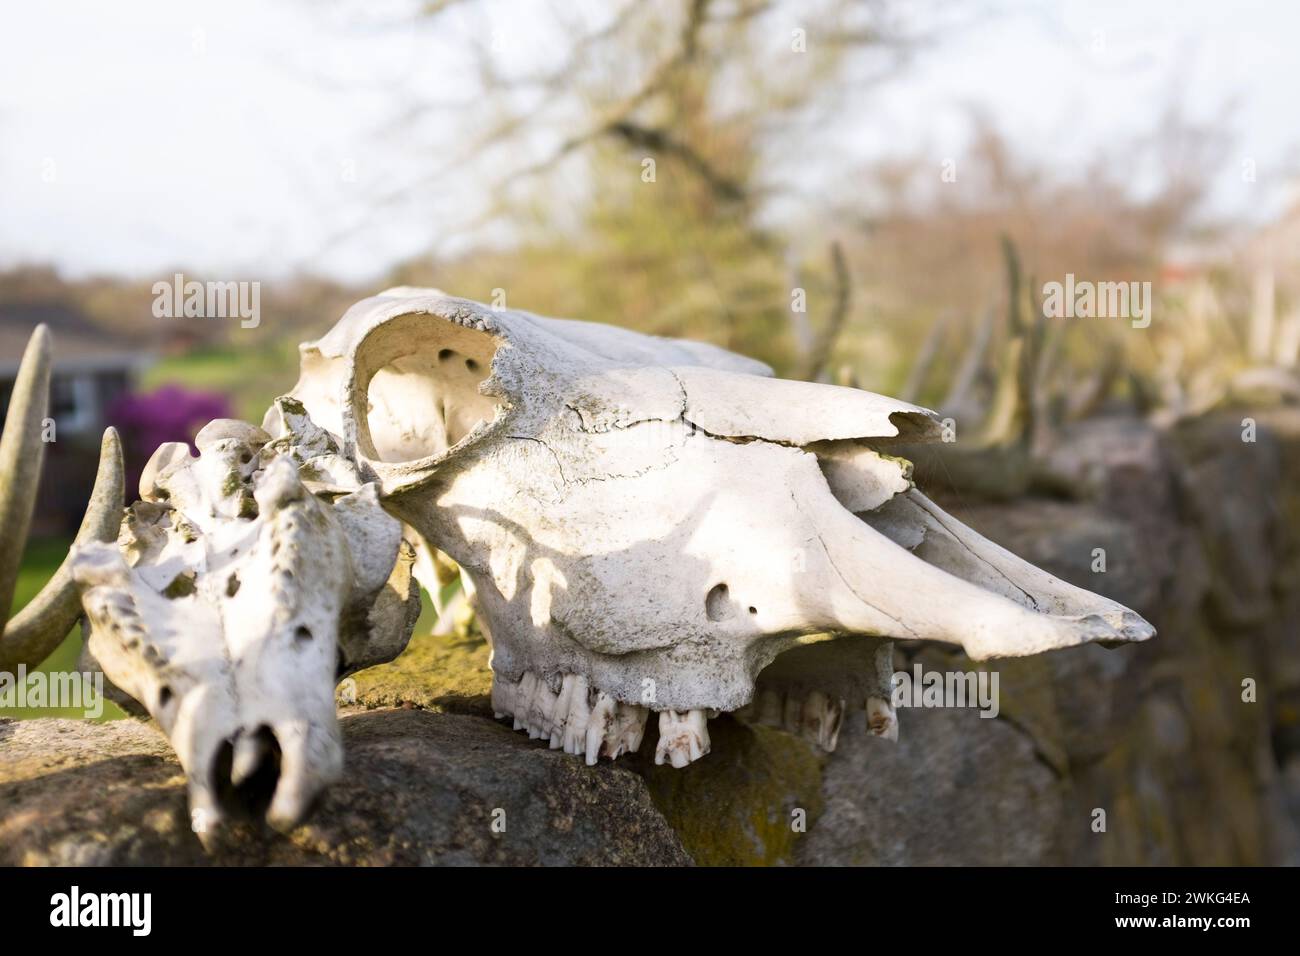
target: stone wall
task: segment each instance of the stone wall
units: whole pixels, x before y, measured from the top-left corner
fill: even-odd
[[[902,709],[898,745],[866,735],[861,712],[845,727],[835,754],[821,755],[796,738],[724,716],[710,724],[714,752],[684,771],[652,766],[653,728],[638,755],[591,769],[490,719],[485,643],[472,638],[418,637],[399,661],[356,675],[358,706],[343,716],[349,772],[309,821],[287,839],[249,831],[218,856],[221,862],[735,864],[870,865],[931,864],[1275,864],[1300,860],[1300,411],[1217,414],[1162,433],[1128,419],[1097,419],[1073,428],[1040,463],[1027,493],[1012,501],[931,486],[944,507],[982,533],[1066,580],[1117,599],[1144,614],[1160,631],[1154,641],[1112,650],[1091,646],[980,666],[934,645],[899,645],[899,669],[997,670],[1001,712],[988,720],[973,709]],[[131,720],[102,725],[46,720],[0,723],[0,863],[194,863],[206,859],[188,828],[182,775],[161,737]],[[1258,418],[1256,442],[1241,441],[1244,415]],[[1093,571],[1096,548],[1105,549],[1106,572]],[[1242,700],[1245,680],[1254,681],[1255,701]],[[497,810],[504,810],[505,832],[490,826]],[[1105,810],[1105,832],[1094,829],[1098,810]]]

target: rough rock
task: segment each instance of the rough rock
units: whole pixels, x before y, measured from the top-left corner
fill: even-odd
[[[653,765],[654,739],[645,740],[633,767],[644,775],[653,800],[682,839],[683,844],[698,864],[734,866],[792,864],[801,835],[813,826],[822,812],[821,777],[822,757],[800,739],[769,727],[746,725],[725,715],[710,722],[711,754],[683,769]]]
[[[409,710],[380,710],[349,714],[342,719],[348,766],[343,782],[328,791],[310,820],[285,838],[248,827],[215,856],[206,856],[190,828],[183,775],[160,734],[131,720],[97,725],[58,720],[0,722],[0,865],[318,864],[387,865],[544,864],[688,865],[692,860],[653,803],[640,776],[610,764],[591,769],[567,756],[536,746],[491,719]]]
[[[825,810],[798,848],[798,862],[823,865],[1044,865],[1062,862],[1058,838],[1064,817],[1065,795],[1056,771],[1037,756],[1032,741],[1003,719],[984,719],[974,710],[902,710],[899,742],[895,747],[869,735],[862,720],[854,720],[841,733],[840,745],[828,761],[824,784]]]

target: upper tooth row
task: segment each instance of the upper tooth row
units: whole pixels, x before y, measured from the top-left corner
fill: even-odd
[[[835,750],[845,708],[845,701],[814,690],[806,694],[784,693],[769,687],[759,689],[747,713],[750,719],[757,723],[781,728],[800,736],[828,752]]]
[[[769,687],[763,687],[758,690],[753,703],[742,711],[746,717],[756,723],[780,728],[802,737],[827,752],[835,751],[846,708],[846,700],[817,691],[805,693],[785,692]],[[867,725],[871,733],[896,741],[898,733],[897,718],[893,707],[881,698],[872,697],[867,700]]]
[[[595,765],[601,755],[614,759],[625,753],[635,752],[642,742],[649,708],[619,701],[607,693],[591,686],[584,675],[561,675],[558,688],[533,672],[525,672],[518,683],[511,682],[494,674],[491,698],[495,716],[513,718],[514,730],[526,730],[532,739],[549,738],[549,747],[585,757],[587,765]],[[695,709],[682,713],[664,710],[659,717],[660,737],[655,756],[656,764],[668,763],[679,768],[708,753],[710,745],[705,710]]]
[[[496,717],[511,716],[516,730],[526,730],[533,739],[548,738],[550,747],[577,755],[584,755],[588,765],[594,765],[601,754],[612,758],[637,749],[643,737],[648,708],[617,701],[606,693],[590,687],[585,676],[569,674],[562,677],[557,692],[549,682],[532,672],[525,672],[517,684],[493,675],[492,702]]]

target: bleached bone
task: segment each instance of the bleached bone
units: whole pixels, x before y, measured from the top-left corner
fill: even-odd
[[[410,573],[414,552],[403,543],[401,525],[382,510],[373,484],[363,483],[329,436],[310,421],[296,401],[281,399],[272,411],[280,436],[274,442],[262,428],[233,420],[213,420],[197,436],[198,458],[181,442],[162,445],[143,470],[139,500],[129,509],[117,543],[80,545],[72,554],[72,568],[90,624],[87,651],[112,683],[151,714],[173,745],[186,775],[195,831],[210,846],[232,818],[261,817],[281,831],[301,821],[317,794],[342,772],[342,751],[333,695],[337,679],[363,666],[391,659],[405,646],[418,613],[418,593]]]
[[[673,710],[664,710],[659,715],[659,739],[655,756],[655,764],[660,765],[667,763],[676,768],[681,768],[710,752],[710,740],[707,729],[707,717],[703,709],[693,709],[685,713],[679,713]]]
[[[294,393],[380,491],[385,508],[455,560],[474,583],[481,620],[492,641],[495,709],[535,736],[576,751],[579,739],[556,715],[568,681],[570,714],[584,687],[576,721],[588,720],[583,754],[606,752],[606,725],[619,705],[647,707],[685,746],[666,744],[665,759],[704,752],[697,713],[737,710],[752,701],[757,676],[781,654],[820,634],[927,639],[960,645],[974,658],[1023,655],[1093,641],[1143,641],[1154,632],[1139,616],[1116,603],[1065,584],[976,535],[911,488],[911,465],[892,454],[902,443],[939,438],[939,426],[927,409],[853,389],[772,379],[768,367],[710,346],[646,336],[617,328],[492,308],[431,290],[395,289],[355,305],[323,339],[302,346],[302,373]],[[865,697],[878,731],[893,736],[892,714],[871,702]]]

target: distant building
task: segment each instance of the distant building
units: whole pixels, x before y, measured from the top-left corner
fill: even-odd
[[[33,329],[42,322],[50,328],[53,345],[53,367],[50,391],[50,416],[54,421],[56,440],[47,447],[41,488],[32,530],[32,536],[76,533],[92,485],[101,433],[106,426],[106,411],[117,398],[134,388],[137,375],[150,363],[150,356],[128,341],[111,336],[74,308],[50,304],[0,303],[0,416],[6,415],[19,364]]]

